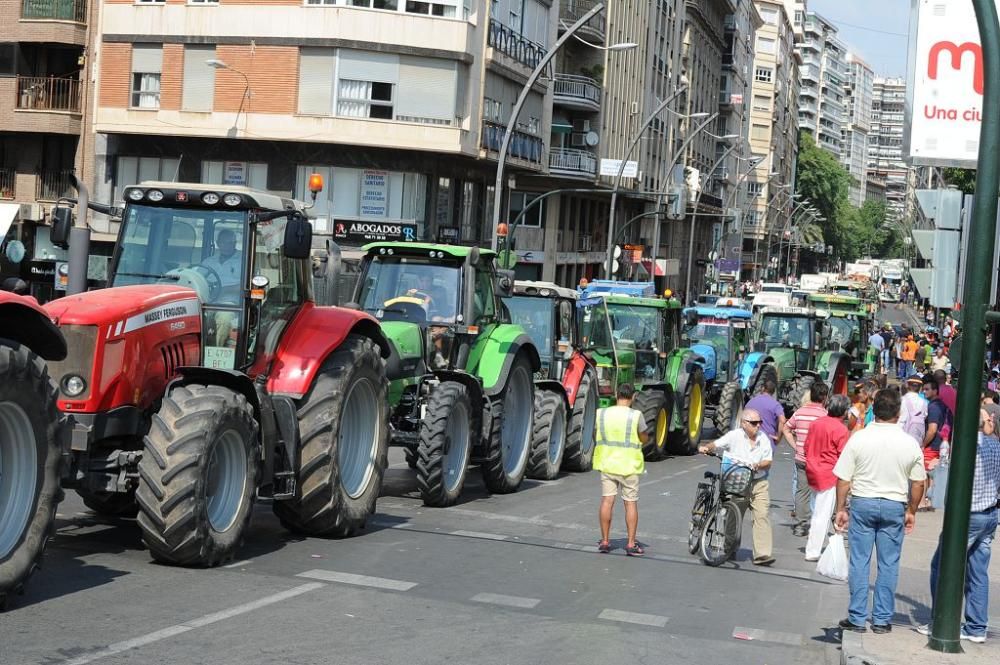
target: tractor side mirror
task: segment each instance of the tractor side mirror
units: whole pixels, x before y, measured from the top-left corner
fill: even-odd
[[[508,298],[513,296],[514,280],[515,282],[514,272],[506,270],[499,270],[496,282],[496,287],[497,295],[502,298]]]
[[[691,328],[697,326],[698,322],[698,315],[697,311],[693,310],[687,310],[684,315],[685,325]]]
[[[283,255],[287,258],[296,259],[310,259],[312,248],[312,227],[310,223],[304,216],[294,215],[287,220],[285,228],[282,250]]]
[[[50,231],[50,240],[52,244],[63,249],[68,249],[71,229],[73,225],[73,211],[70,207],[61,206],[53,208],[51,212],[52,224]]]

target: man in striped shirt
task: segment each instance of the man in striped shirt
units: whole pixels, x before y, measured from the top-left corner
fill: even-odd
[[[792,528],[795,536],[807,536],[811,519],[811,491],[806,474],[805,442],[812,424],[817,419],[828,415],[824,405],[829,394],[828,386],[823,381],[814,381],[810,388],[810,402],[796,410],[790,419],[785,422],[784,438],[795,451],[795,473],[793,477],[793,488],[796,525]]]

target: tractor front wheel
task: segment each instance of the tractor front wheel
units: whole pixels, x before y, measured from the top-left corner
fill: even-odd
[[[261,449],[254,411],[243,395],[222,386],[193,384],[175,387],[163,399],[159,411],[153,415],[151,428],[144,440],[144,453],[139,465],[140,480],[136,495],[140,510],[138,521],[143,539],[154,559],[163,563],[194,566],[215,566],[231,559],[242,540],[249,523],[260,470]]]
[[[465,481],[472,443],[472,433],[476,431],[468,388],[459,382],[443,381],[432,390],[426,405],[426,413],[421,423],[416,465],[418,487],[425,505],[437,507],[451,506],[459,499]]]
[[[764,392],[764,387],[767,381],[771,379],[777,387],[778,383],[778,374],[777,369],[773,363],[765,363],[761,368],[756,382],[752,388],[752,392],[754,396],[758,395]]]
[[[665,457],[671,414],[670,402],[667,396],[663,391],[650,389],[642,391],[635,394],[632,408],[642,413],[646,432],[649,436],[648,440],[643,446],[643,453],[646,460],[653,461],[661,460]]]
[[[510,369],[505,386],[498,399],[492,403],[493,415],[485,459],[481,467],[485,483],[491,492],[502,494],[517,492],[526,474],[534,420],[534,386],[530,367],[524,355],[515,358]]]
[[[793,380],[788,393],[788,403],[786,406],[786,415],[790,416],[796,410],[805,404],[808,400],[808,396],[815,379],[811,376],[806,376],[800,375]],[[791,413],[787,413],[790,409]]]
[[[681,428],[671,432],[669,441],[672,452],[683,455],[691,455],[696,453],[702,437],[705,411],[705,382],[701,368],[696,366],[691,372],[688,378],[683,396],[682,409],[680,414]]]
[[[374,513],[387,463],[388,439],[386,381],[379,349],[371,339],[351,334],[345,341],[323,364],[310,391],[298,404],[301,451],[298,473],[298,490],[294,500],[274,502],[273,510],[284,526],[293,531],[310,535],[346,538],[365,526],[368,517]]]
[[[598,396],[595,383],[595,377],[592,372],[586,371],[581,379],[569,424],[563,466],[570,471],[583,472],[591,470],[595,443],[596,414],[598,407]]]
[[[718,406],[715,413],[714,425],[719,435],[724,434],[739,427],[744,405],[744,394],[739,380],[727,382],[722,389]]]
[[[548,390],[536,390],[534,424],[528,474],[530,478],[542,480],[551,480],[556,478],[561,467],[566,445],[566,405],[562,394]]]
[[[55,510],[63,495],[59,482],[60,448],[57,435],[60,419],[56,406],[56,387],[49,378],[44,361],[22,345],[0,341],[0,611],[4,608],[7,594],[20,592],[24,582],[39,565],[45,546],[54,532]]]

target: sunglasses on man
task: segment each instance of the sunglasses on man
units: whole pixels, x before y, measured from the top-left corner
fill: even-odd
[[[762,421],[760,420],[744,420],[745,423],[752,425],[757,426],[761,425]]]

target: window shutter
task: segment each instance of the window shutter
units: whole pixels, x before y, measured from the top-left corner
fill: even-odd
[[[396,97],[396,115],[411,118],[427,118],[453,122],[455,117],[457,82],[457,62],[451,61],[404,56],[400,58],[398,95]]]
[[[132,72],[137,73],[161,73],[162,67],[162,45],[158,44],[134,44],[132,50]]]
[[[211,112],[213,108],[215,77],[215,69],[206,64],[206,60],[215,59],[215,46],[187,45],[184,49],[184,61],[182,111]]]
[[[332,94],[335,64],[335,50],[326,48],[300,48],[300,72],[298,110],[300,114],[317,115],[331,115],[332,109]]]
[[[342,79],[379,82],[396,84],[399,80],[399,65],[400,59],[398,55],[372,52],[341,49],[339,53],[340,59],[339,72],[338,77]]]

